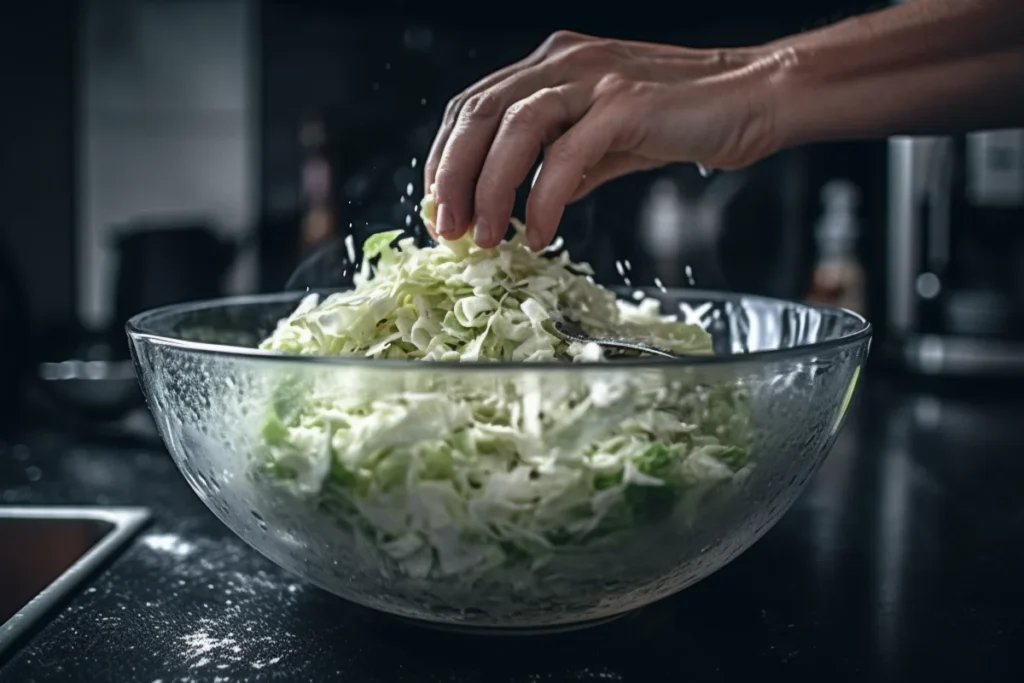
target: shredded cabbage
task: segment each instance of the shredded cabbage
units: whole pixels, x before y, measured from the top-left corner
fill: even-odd
[[[709,386],[661,372],[575,373],[563,382],[544,382],[542,375],[525,373],[488,374],[456,382],[447,370],[415,381],[405,376],[402,392],[373,379],[361,384],[344,372],[309,373],[279,383],[273,391],[256,459],[261,473],[321,507],[358,536],[385,574],[410,579],[492,579],[515,567],[531,576],[563,552],[666,518],[684,507],[692,520],[706,494],[743,481],[751,466],[749,415],[741,388],[732,384]],[[571,311],[589,332],[625,335],[689,354],[712,354],[711,338],[703,329],[660,314],[657,302],[625,303],[592,280],[588,266],[572,263],[567,254],[533,253],[519,235],[491,250],[478,249],[469,238],[420,249],[398,231],[374,235],[365,243],[363,269],[353,289],[324,298],[309,294],[260,346],[283,353],[467,362],[486,361],[605,360],[599,349],[560,340],[550,329],[552,312]],[[432,219],[429,195],[424,202],[425,219]]]

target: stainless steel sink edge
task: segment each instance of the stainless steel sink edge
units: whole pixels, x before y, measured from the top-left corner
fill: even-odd
[[[113,524],[113,529],[11,618],[0,626],[0,663],[2,663],[5,651],[35,624],[42,622],[43,618],[119,549],[126,545],[150,520],[151,514],[148,509],[139,507],[47,506],[0,506],[0,518],[31,519],[81,519],[105,522]]]

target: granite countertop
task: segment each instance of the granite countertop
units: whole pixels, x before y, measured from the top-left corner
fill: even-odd
[[[946,398],[896,387],[869,376],[837,446],[796,507],[753,548],[715,575],[674,597],[606,626],[559,636],[503,638],[448,635],[406,625],[342,601],[287,574],[234,537],[195,497],[161,448],[88,443],[67,436],[36,432],[3,444],[0,454],[1,503],[143,505],[153,509],[155,522],[26,642],[0,663],[0,683],[73,682],[187,683],[256,681],[386,683],[484,683],[560,681],[716,681],[783,676],[789,681],[904,681],[955,676],[981,681],[1024,681],[1024,661],[1017,654],[1024,637],[1024,596],[1018,585],[1024,569],[1024,403],[964,396]]]

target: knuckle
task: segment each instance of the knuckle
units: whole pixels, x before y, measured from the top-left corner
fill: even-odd
[[[546,38],[538,49],[539,54],[546,56],[559,51],[586,39],[584,35],[564,29],[555,31]]]
[[[580,48],[604,44],[609,41],[584,34],[566,30],[560,30],[551,34],[535,51],[535,55],[545,59]]]
[[[484,92],[470,96],[465,102],[461,109],[460,117],[470,120],[490,119],[498,116],[501,111],[501,104],[498,98],[488,92]]]
[[[582,151],[577,143],[569,136],[564,136],[549,147],[544,154],[544,164],[550,167],[559,166],[573,166],[578,164],[582,156]]]
[[[541,108],[540,103],[535,97],[531,99],[520,101],[513,104],[505,113],[503,117],[503,126],[516,129],[531,129],[536,127],[542,123],[544,117]]]
[[[451,192],[453,186],[458,185],[463,176],[460,165],[453,163],[451,159],[446,156],[440,160],[437,168],[435,181],[438,189],[447,194]]]
[[[616,97],[628,93],[632,88],[632,83],[620,73],[612,72],[604,75],[600,78],[595,87],[594,93],[596,98]]]
[[[553,32],[548,39],[552,45],[558,45],[573,44],[585,39],[584,35],[574,31],[564,29],[560,29]]]

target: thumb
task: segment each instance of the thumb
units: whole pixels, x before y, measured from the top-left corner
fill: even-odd
[[[654,160],[629,152],[618,152],[605,155],[595,166],[588,170],[570,199],[570,203],[582,199],[598,187],[608,181],[630,173],[651,169],[664,164],[663,162]]]

